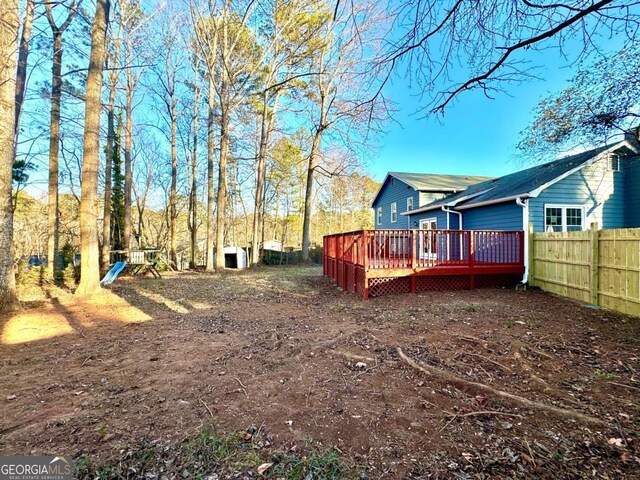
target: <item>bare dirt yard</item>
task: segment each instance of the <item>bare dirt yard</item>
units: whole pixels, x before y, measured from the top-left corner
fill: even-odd
[[[498,289],[429,293],[376,298],[366,302],[339,290],[315,268],[294,267],[221,274],[188,273],[167,275],[162,279],[119,279],[106,294],[82,301],[60,293],[47,300],[27,302],[20,313],[1,318],[0,371],[0,453],[5,454],[52,454],[73,456],[85,478],[381,478],[638,478],[640,470],[640,319],[588,307],[537,291]]]

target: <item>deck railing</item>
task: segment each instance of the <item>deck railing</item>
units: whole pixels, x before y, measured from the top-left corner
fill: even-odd
[[[441,289],[475,288],[477,279],[482,286],[491,286],[511,284],[524,272],[524,231],[416,230],[384,230],[380,229],[351,232],[324,236],[323,274],[334,279],[344,290],[361,294],[364,299],[377,295]]]
[[[413,230],[379,230],[358,231],[324,236],[324,259],[340,260],[345,263],[363,267],[367,271],[375,270],[418,269],[437,267],[447,267],[505,265],[523,265],[524,235],[523,231]]]

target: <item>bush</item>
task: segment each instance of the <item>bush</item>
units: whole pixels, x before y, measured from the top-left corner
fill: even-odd
[[[20,259],[16,268],[16,284],[21,287],[27,287],[42,286],[46,282],[45,267],[43,265],[39,266],[30,267],[28,263]]]
[[[75,289],[76,286],[79,281],[80,273],[80,266],[75,266],[71,263],[61,272],[59,272],[59,276],[58,281],[64,288],[71,290]]]
[[[73,265],[74,258],[75,252],[73,245],[68,242],[61,248],[59,254],[61,262],[61,267],[64,271],[69,265]]]
[[[302,253],[301,251],[286,252],[264,251],[263,262],[266,265],[288,265],[301,263]],[[323,256],[323,251],[322,247],[314,247],[310,249],[309,256],[310,262],[317,264],[322,264]]]

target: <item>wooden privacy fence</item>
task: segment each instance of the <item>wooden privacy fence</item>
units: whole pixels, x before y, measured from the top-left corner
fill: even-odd
[[[430,290],[458,289],[518,283],[524,270],[524,232],[445,230],[380,230],[358,231],[324,236],[323,268],[325,275],[332,278],[343,290],[360,293],[366,300],[369,296]]]
[[[602,306],[625,313],[640,316],[640,229],[597,230],[597,225],[593,223],[590,231],[554,233],[531,233],[530,238],[530,262],[529,283],[546,291],[588,303]]]

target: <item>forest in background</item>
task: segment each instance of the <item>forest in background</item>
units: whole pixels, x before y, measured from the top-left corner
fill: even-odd
[[[108,251],[147,248],[164,250],[173,265],[187,253],[192,265],[203,264],[218,240],[216,229],[221,228],[223,245],[247,247],[274,239],[296,250],[302,249],[305,208],[309,209],[308,246],[320,244],[322,236],[345,228],[356,229],[372,226],[369,204],[378,186],[367,175],[362,158],[373,145],[364,146],[362,138],[380,125],[365,95],[362,73],[369,60],[362,50],[366,41],[372,54],[383,23],[381,13],[368,4],[357,12],[364,27],[356,32],[352,21],[334,21],[331,5],[309,1],[244,3],[180,2],[157,4],[135,0],[119,0],[112,3],[106,49],[101,130],[98,224],[102,266],[108,265]],[[87,1],[36,2],[28,0],[24,6],[23,42],[30,45],[14,175],[16,258],[57,256],[61,250],[79,252],[80,240],[79,217],[83,133],[82,112],[87,71],[81,67],[89,56],[90,14]],[[211,200],[212,192],[220,192],[220,154],[224,148],[226,190],[221,224],[217,222],[218,195]],[[316,81],[319,68],[329,72],[326,82]],[[314,172],[311,192],[305,191],[309,171]],[[57,171],[57,186],[48,173]],[[314,149],[313,165],[309,165],[309,152]]]
[[[567,65],[582,68],[567,91],[540,103],[533,125],[519,146],[526,149],[563,147],[577,138],[602,139],[637,122],[637,84],[634,64],[639,2],[618,0],[573,0],[563,5],[513,1],[464,2],[459,0],[431,1],[187,0],[164,2],[149,0],[7,0],[0,3],[0,309],[16,304],[14,265],[19,250],[43,249],[45,230],[47,256],[52,259],[80,244],[81,269],[77,295],[100,291],[100,266],[108,264],[110,250],[149,246],[167,249],[170,263],[176,264],[178,251],[189,249],[192,267],[201,242],[206,270],[224,269],[222,249],[226,244],[257,244],[271,236],[301,248],[301,261],[309,261],[310,246],[326,232],[366,226],[370,219],[366,198],[376,187],[366,175],[366,160],[375,156],[377,141],[395,113],[385,87],[395,74],[405,75],[421,95],[415,109],[427,115],[441,114],[473,89],[489,97],[545,71],[529,64],[531,52],[560,55]],[[50,261],[45,277],[53,281],[58,261]],[[607,74],[590,77],[587,71],[606,65]],[[258,249],[253,248],[250,263],[259,264]],[[595,68],[583,66],[596,59]]]

